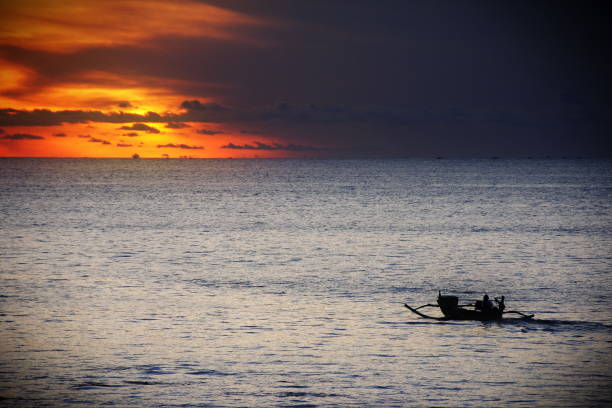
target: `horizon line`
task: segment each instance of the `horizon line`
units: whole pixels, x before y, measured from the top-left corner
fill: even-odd
[[[98,157],[76,156],[0,156],[0,159],[61,159],[59,160],[72,159],[105,160],[131,160],[135,161],[142,160],[299,160],[304,159],[327,160],[350,159],[358,159],[362,160],[371,159],[413,159],[436,160],[456,160],[469,159],[492,160],[553,160],[577,160],[612,159],[612,155],[608,156],[570,156],[564,155],[558,156],[554,155],[538,156],[496,156],[491,156],[343,156],[314,156],[292,157],[141,157]]]

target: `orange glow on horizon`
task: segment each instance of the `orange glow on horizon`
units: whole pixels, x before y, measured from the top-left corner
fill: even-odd
[[[101,158],[128,158],[137,153],[142,158],[178,158],[182,157],[203,158],[265,158],[298,157],[291,152],[280,150],[227,149],[221,147],[232,143],[236,145],[253,144],[253,136],[229,131],[222,131],[220,127],[214,124],[184,123],[187,127],[179,129],[167,128],[165,123],[141,123],[158,131],[158,133],[142,130],[131,130],[135,124],[97,123],[93,124],[78,124],[38,127],[4,127],[4,133],[0,135],[0,157],[78,157]],[[39,136],[45,139],[30,139],[18,140],[2,139],[1,137],[14,134]],[[223,133],[209,135],[197,133],[198,129],[215,130]],[[266,137],[257,137],[260,142],[272,144],[277,142]]]

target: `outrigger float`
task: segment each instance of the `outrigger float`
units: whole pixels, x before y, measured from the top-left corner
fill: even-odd
[[[516,311],[505,311],[504,295],[500,299],[494,298],[495,305],[489,299],[488,295],[484,295],[483,300],[476,301],[474,304],[459,305],[459,299],[457,296],[443,295],[439,292],[437,300],[437,304],[427,304],[413,308],[404,303],[404,306],[414,313],[424,318],[439,320],[443,321],[448,320],[471,320],[484,321],[501,320],[505,314],[518,314],[524,319],[530,319],[534,317],[533,313],[531,315]],[[426,307],[438,307],[441,311],[444,317],[437,317],[426,315],[418,310]]]

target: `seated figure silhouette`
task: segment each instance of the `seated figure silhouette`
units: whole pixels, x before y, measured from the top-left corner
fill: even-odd
[[[497,304],[497,308],[499,309],[500,313],[504,313],[503,312],[505,308],[505,296],[502,295],[500,299],[496,298],[494,299]]]
[[[493,309],[493,305],[487,294],[486,293],[483,297],[482,301],[476,301],[475,308],[476,309],[485,312],[491,311]]]

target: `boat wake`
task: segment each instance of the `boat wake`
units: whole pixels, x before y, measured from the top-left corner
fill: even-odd
[[[552,319],[537,319],[518,319],[520,323],[526,324],[532,326],[539,326],[544,329],[549,328],[552,330],[564,330],[598,332],[612,332],[612,325],[608,325],[600,322],[564,320]]]

